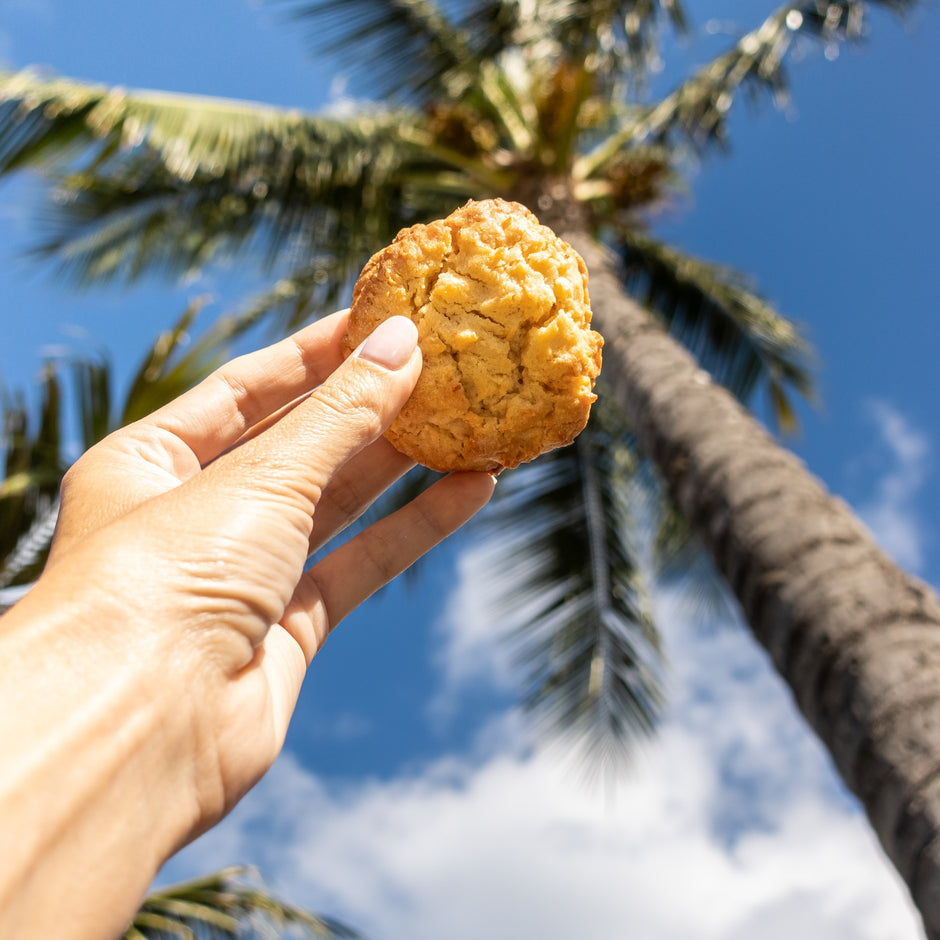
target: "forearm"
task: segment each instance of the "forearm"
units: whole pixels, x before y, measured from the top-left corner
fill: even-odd
[[[118,637],[121,624],[103,624],[93,604],[62,604],[59,585],[42,585],[0,620],[0,684],[5,699],[0,714],[0,859],[0,937],[110,938],[121,933],[162,862],[188,833],[196,810],[179,797],[192,789],[181,784],[188,758],[178,722],[166,704],[172,700],[152,658],[133,654],[126,642],[106,642],[107,636]]]

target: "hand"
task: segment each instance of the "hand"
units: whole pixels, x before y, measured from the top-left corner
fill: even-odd
[[[57,716],[105,688],[114,689],[111,708],[136,708],[123,699],[145,702],[160,736],[160,756],[143,761],[150,774],[156,763],[177,807],[174,844],[156,852],[163,855],[217,821],[270,766],[282,745],[307,665],[338,622],[358,604],[472,516],[490,497],[495,481],[485,473],[446,476],[403,509],[376,522],[305,571],[306,559],[358,516],[412,464],[380,436],[408,398],[422,366],[413,323],[398,316],[386,322],[344,363],[339,346],[347,316],[340,312],[273,346],[230,362],[185,395],[145,419],[112,434],[77,461],[63,482],[61,513],[49,563],[36,588],[0,622],[0,639],[21,647],[21,664],[34,652],[37,670],[70,669],[53,695],[38,697],[26,722],[15,727],[22,748],[56,725]],[[0,669],[0,686],[25,680]],[[38,651],[29,643],[41,633],[51,634]]]
[[[146,642],[158,645],[157,661],[182,662],[202,689],[192,715],[205,765],[219,769],[217,781],[201,767],[196,773],[201,790],[209,779],[215,792],[198,797],[211,824],[266,770],[281,747],[306,667],[333,627],[357,605],[466,520],[489,499],[493,484],[489,475],[465,474],[447,477],[400,512],[375,524],[304,573],[306,558],[356,518],[413,463],[379,437],[407,399],[422,367],[415,326],[404,317],[388,322],[369,348],[343,363],[339,345],[347,317],[339,313],[274,346],[230,363],[185,395],[148,418],[115,433],[80,459],[66,476],[62,490],[62,512],[50,563],[97,582],[123,609],[119,630],[145,616]]]

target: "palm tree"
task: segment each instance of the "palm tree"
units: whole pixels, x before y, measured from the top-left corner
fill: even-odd
[[[683,520],[709,552],[850,787],[861,799],[885,848],[910,887],[932,938],[940,938],[940,799],[936,785],[939,668],[932,642],[940,618],[936,597],[881,555],[857,520],[760,427],[743,406],[763,389],[781,426],[794,422],[791,394],[808,392],[806,350],[793,328],[732,272],[662,245],[646,230],[645,211],[670,192],[686,154],[725,140],[727,113],[740,94],[786,93],[785,55],[792,43],[808,35],[831,41],[858,36],[872,5],[903,13],[914,0],[790,1],[659,102],[644,100],[644,81],[663,21],[684,30],[685,18],[677,0],[483,0],[437,4],[429,0],[311,0],[293,5],[324,46],[368,64],[370,82],[396,104],[326,117],[184,96],[140,94],[23,74],[0,78],[0,171],[36,166],[56,175],[57,207],[44,250],[80,279],[129,278],[156,267],[175,274],[224,256],[256,257],[275,284],[250,307],[284,330],[334,302],[367,257],[403,226],[445,214],[467,197],[502,195],[525,203],[580,251],[588,265],[597,327],[606,336],[604,405],[577,445],[531,467],[526,485],[511,486],[503,520],[530,519],[511,584],[527,600],[530,701],[560,727],[576,730],[605,752],[653,723],[659,702],[654,632],[644,605],[624,488],[638,467],[634,444],[663,481],[663,518]]]
[[[264,317],[279,332],[335,305],[368,256],[407,224],[440,216],[468,197],[504,194],[529,203],[544,215],[549,191],[568,172],[581,200],[616,234],[637,287],[647,291],[652,306],[709,369],[743,400],[765,385],[780,425],[795,422],[789,392],[809,392],[805,346],[795,330],[733,272],[671,250],[640,230],[641,213],[667,196],[679,179],[680,148],[665,136],[644,138],[637,123],[645,113],[621,100],[647,67],[658,14],[665,8],[677,26],[685,24],[678,4],[638,9],[621,36],[596,27],[619,6],[600,3],[579,18],[576,3],[535,5],[527,15],[512,3],[474,4],[464,25],[458,28],[427,2],[318,4],[301,10],[335,44],[378,41],[410,64],[403,103],[341,116],[319,116],[188,96],[134,93],[23,74],[1,78],[0,172],[30,165],[55,174],[56,199],[48,237],[40,249],[79,281],[135,278],[155,268],[176,275],[232,255],[257,259],[275,283],[239,313],[242,324]],[[614,407],[592,425],[579,447],[546,458],[500,515],[527,548],[501,581],[506,608],[533,598],[520,649],[528,670],[527,701],[551,724],[589,743],[597,760],[616,760],[636,732],[650,731],[661,706],[659,650],[643,587],[623,486],[639,465],[629,430]],[[638,136],[598,164],[599,152],[628,127]],[[744,82],[754,67],[741,52],[727,89]],[[700,75],[687,84],[704,101],[715,91]],[[589,48],[597,40],[607,50],[600,60]],[[396,82],[395,61],[388,62],[387,82]],[[664,519],[679,518],[664,499]]]

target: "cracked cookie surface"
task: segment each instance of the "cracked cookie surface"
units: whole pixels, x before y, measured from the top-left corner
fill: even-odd
[[[347,356],[385,319],[393,315],[408,315],[417,325],[424,366],[412,396],[385,435],[394,446],[420,464],[439,471],[482,470],[493,472],[518,465],[556,447],[570,443],[585,426],[594,397],[593,384],[600,370],[602,338],[592,328],[586,268],[580,256],[522,205],[497,199],[468,203],[444,219],[402,230],[391,244],[368,260],[354,290],[348,329],[343,342]]]

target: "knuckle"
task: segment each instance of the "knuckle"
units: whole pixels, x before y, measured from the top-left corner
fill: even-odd
[[[80,485],[83,470],[82,457],[72,465],[66,471],[62,477],[59,486],[59,494],[61,502],[67,502],[71,495]]]
[[[341,518],[353,520],[360,515],[366,502],[366,498],[362,488],[355,479],[349,476],[340,476],[331,480],[326,494]]]
[[[376,534],[373,538],[365,540],[364,548],[368,564],[371,566],[376,576],[376,581],[384,584],[392,580],[401,571],[401,556],[390,539]]]
[[[216,380],[224,386],[244,424],[248,426],[253,423],[259,411],[258,397],[251,387],[240,379],[235,369],[223,367],[213,374]]]
[[[314,396],[320,406],[333,416],[339,424],[354,431],[363,439],[375,439],[385,430],[386,422],[381,403],[376,403],[373,395],[368,394],[368,390],[362,388],[362,384],[359,380],[350,382],[331,382],[323,384],[315,391]]]

